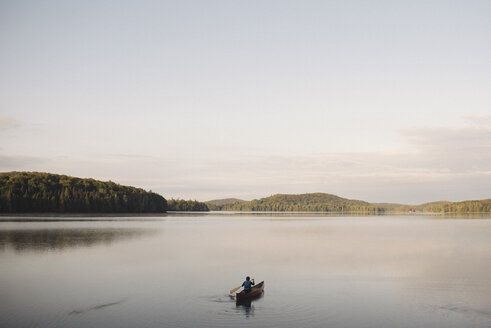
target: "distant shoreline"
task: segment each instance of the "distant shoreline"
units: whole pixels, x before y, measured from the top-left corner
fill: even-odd
[[[344,198],[336,195],[321,192],[298,194],[275,194],[268,197],[247,201],[235,198],[216,199],[204,202],[193,200],[165,199],[162,195],[131,186],[120,185],[111,181],[100,181],[88,178],[81,178],[42,172],[0,172],[0,213],[8,215],[57,216],[157,216],[178,212],[187,213],[217,211],[226,211],[250,213],[304,213],[328,215],[410,215],[467,214],[491,214],[491,199],[467,200],[458,202],[438,201],[414,205],[408,205],[393,203],[373,203],[361,200]]]
[[[88,221],[99,218],[107,218],[109,222],[113,218],[156,218],[196,216],[202,217],[211,216],[223,216],[280,217],[290,217],[294,216],[303,217],[382,217],[390,216],[411,217],[425,216],[426,217],[443,217],[441,218],[461,217],[465,218],[472,217],[491,217],[491,213],[485,212],[471,212],[467,213],[451,212],[385,212],[375,213],[353,212],[316,212],[294,211],[212,211],[204,212],[170,211],[166,213],[58,213],[0,213],[0,222],[15,221],[25,221],[24,219],[35,219],[32,221],[43,221],[43,219],[48,219],[45,221],[80,221],[85,219]]]

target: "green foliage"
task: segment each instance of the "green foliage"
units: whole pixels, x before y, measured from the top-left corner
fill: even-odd
[[[207,204],[193,200],[192,200],[170,199],[168,200],[167,201],[167,210],[170,211],[187,211],[191,212],[204,211],[209,211]]]
[[[398,212],[478,213],[491,213],[491,199],[456,202],[449,202],[445,201],[428,203],[414,206],[398,204],[371,204],[367,202],[342,198],[331,194],[319,193],[302,194],[298,195],[278,194],[265,198],[248,201],[232,198],[210,201],[205,203],[196,201],[175,199],[166,200],[161,196],[152,192],[147,192],[143,189],[120,185],[110,181],[104,182],[91,179],[84,179],[55,174],[31,172],[0,173],[0,213],[56,212],[61,213],[162,213],[167,209],[171,211],[202,211],[217,210],[240,211],[275,211],[324,212],[336,212],[374,214],[391,211]]]
[[[215,200],[213,204],[223,204],[210,206],[210,202],[207,202],[208,206],[214,210],[247,211],[281,211],[286,212],[290,211],[311,212],[335,212],[373,214],[389,212],[428,212],[451,213],[487,213],[491,212],[491,199],[466,201],[460,202],[448,202],[446,201],[427,203],[415,206],[396,204],[382,204],[370,203],[358,200],[352,200],[339,197],[334,195],[322,193],[309,193],[298,195],[278,194],[265,198],[252,200],[247,202],[239,200]]]
[[[166,211],[166,200],[160,195],[137,188],[120,185],[110,181],[104,182],[91,179],[84,179],[55,174],[31,172],[11,172],[7,173],[0,173],[0,212],[5,213],[49,212],[68,213],[161,213]]]
[[[423,204],[417,207],[418,210],[425,212],[430,212],[453,213],[478,213],[491,212],[491,199],[487,199],[483,200],[470,200],[459,202],[443,202],[431,203]]]
[[[470,200],[458,202],[441,201],[435,202],[426,203],[412,206],[413,205],[387,204],[378,204],[383,207],[388,211],[397,212],[413,212],[444,213],[487,213],[491,212],[491,199],[485,199],[483,200]]]
[[[209,209],[213,211],[220,211],[225,206],[230,206],[235,205],[246,202],[246,201],[240,199],[232,198],[225,198],[227,199],[222,199],[212,200],[205,202]]]
[[[410,205],[383,203],[370,203],[362,201],[342,198],[334,195],[323,193],[309,193],[307,194],[294,195],[288,194],[278,194],[265,198],[248,201],[233,198],[209,201],[206,203],[211,210],[238,211],[254,211],[287,212],[291,211],[308,212],[336,212],[372,214],[391,212],[427,212],[450,213],[487,213],[491,212],[491,199],[456,202],[441,201],[412,206]]]
[[[266,198],[258,199],[246,202],[239,202],[227,203],[217,207],[221,210],[238,211],[282,211],[286,212],[290,211],[309,212],[340,212],[375,213],[383,212],[384,208],[375,206],[363,201],[346,199],[334,195],[322,193],[310,193],[308,194],[293,195],[285,194],[277,194]]]

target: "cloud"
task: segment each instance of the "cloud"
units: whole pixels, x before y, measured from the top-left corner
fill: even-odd
[[[20,122],[13,118],[9,116],[2,116],[4,117],[0,117],[0,132],[3,131],[10,129],[17,128],[21,126]]]
[[[132,160],[151,159],[159,159],[159,157],[155,156],[143,155],[139,154],[121,153],[97,153],[93,155],[100,157],[105,158],[109,160],[119,159],[126,160]]]
[[[294,155],[276,154],[267,155],[231,153],[227,157],[194,155],[179,158],[171,153],[152,156],[128,153],[88,154],[76,158],[72,157],[43,158],[24,156],[0,156],[1,169],[16,170],[24,169],[65,174],[113,181],[159,192],[165,196],[206,200],[214,198],[234,197],[248,199],[263,197],[278,193],[328,192],[345,197],[377,202],[418,203],[443,199],[452,200],[491,198],[491,129],[489,125],[468,124],[458,127],[415,127],[401,130],[400,134],[405,142],[403,147],[396,151],[303,153]]]
[[[245,158],[233,158],[203,162],[186,169],[184,176],[178,175],[169,178],[167,186],[162,185],[160,190],[167,193],[172,192],[172,185],[176,192],[188,193],[195,189],[209,194],[208,198],[213,197],[230,196],[248,198],[264,197],[276,193],[296,193],[320,191],[338,194],[345,197],[376,201],[415,203],[445,199],[454,200],[491,198],[491,191],[488,186],[491,185],[491,128],[483,124],[454,127],[414,127],[399,131],[406,142],[404,147],[397,151],[319,153],[315,154],[252,156]],[[214,190],[206,187],[212,185]]]
[[[46,163],[49,160],[44,158],[38,157],[26,156],[6,155],[0,154],[0,169],[7,171],[12,171],[25,169],[30,170],[35,170],[42,164]]]
[[[457,150],[461,151],[466,149],[477,150],[481,149],[484,150],[491,148],[491,127],[485,126],[468,126],[464,127],[459,127],[455,128],[451,127],[443,128],[437,128],[417,127],[405,129],[401,131],[402,135],[407,138],[407,141],[411,144],[415,145],[421,150]]]
[[[452,127],[426,128],[418,127],[407,129],[401,131],[402,135],[406,138],[409,148],[413,150],[414,159],[409,159],[409,164],[426,167],[432,169],[445,169],[451,172],[458,173],[466,173],[480,171],[487,171],[491,170],[491,124],[487,125],[484,124],[480,125],[472,125],[460,127]]]
[[[472,124],[480,126],[484,126],[491,127],[491,115],[468,115],[463,117],[466,121]]]

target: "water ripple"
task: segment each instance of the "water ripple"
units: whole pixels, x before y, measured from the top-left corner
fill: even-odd
[[[71,311],[68,315],[75,315],[84,314],[90,311],[97,310],[117,305],[122,303],[126,300],[124,299],[118,301],[100,304],[84,309],[80,310],[75,310]]]

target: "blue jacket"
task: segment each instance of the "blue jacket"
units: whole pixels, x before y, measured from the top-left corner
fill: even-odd
[[[253,285],[251,281],[247,281],[246,279],[242,285],[244,288],[244,290],[251,290],[251,286]]]

